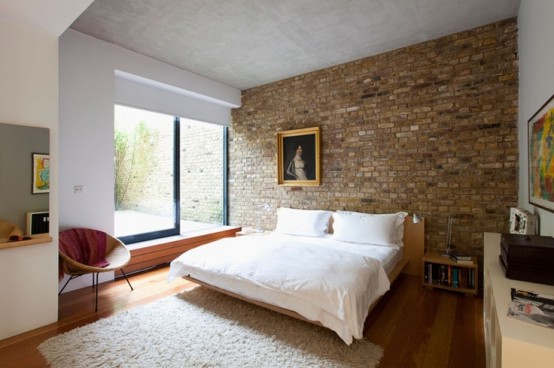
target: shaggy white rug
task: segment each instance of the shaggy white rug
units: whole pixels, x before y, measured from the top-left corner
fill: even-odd
[[[365,340],[359,340],[348,346],[332,331],[270,311],[199,286],[192,290],[145,305],[134,308],[116,315],[51,338],[40,345],[38,349],[52,367],[228,367],[376,367],[383,353],[382,348]]]

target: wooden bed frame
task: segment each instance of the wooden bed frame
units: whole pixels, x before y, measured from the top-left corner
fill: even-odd
[[[422,258],[424,254],[424,232],[425,224],[424,219],[414,225],[412,216],[406,216],[404,224],[404,239],[403,237],[404,247],[403,258],[388,275],[391,284],[396,280],[401,273],[412,275],[420,276],[422,271]],[[265,308],[270,310],[314,324],[324,327],[321,323],[307,319],[301,315],[294,311],[263,302],[251,299],[246,297],[212,285],[188,276],[184,276],[183,278],[205,287],[236,298]],[[370,313],[380,300],[380,298],[369,307]]]

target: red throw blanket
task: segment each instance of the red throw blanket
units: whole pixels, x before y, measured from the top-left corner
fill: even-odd
[[[59,235],[59,250],[70,258],[77,262],[90,266],[103,268],[110,264],[106,259],[107,234],[102,231],[84,228],[75,228],[62,231]],[[60,276],[63,277],[63,273],[60,260]]]

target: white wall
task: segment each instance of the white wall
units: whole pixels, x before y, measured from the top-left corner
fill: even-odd
[[[114,203],[112,194],[114,185],[113,162],[114,158],[113,139],[114,66],[110,56],[106,57],[105,46],[99,42],[90,42],[93,38],[83,36],[68,29],[60,38],[60,127],[59,131],[60,147],[59,169],[60,179],[60,230],[81,226],[93,228],[113,233],[113,221]],[[84,194],[74,194],[74,185],[84,185]]]
[[[178,111],[179,105],[188,106],[189,116],[182,116],[207,121],[230,118],[230,106],[240,106],[241,91],[224,85],[83,34],[69,29],[60,38],[60,159],[59,163],[60,179],[60,229],[82,226],[114,233],[114,154],[113,139],[114,103],[117,92],[122,93],[117,88],[115,72],[136,76],[156,82],[148,86],[149,91],[158,84],[172,87],[161,90],[165,96],[173,90],[181,91],[164,100],[174,102]],[[65,291],[90,285],[91,279],[87,277],[71,281]],[[74,194],[74,185],[83,185],[85,189],[82,194]],[[101,282],[113,278],[113,273],[101,274]],[[193,99],[198,99],[197,109],[193,103]],[[207,104],[212,104],[213,108],[206,108]],[[132,105],[132,96],[128,103]],[[200,118],[203,113],[206,119]]]
[[[49,205],[51,213],[50,227],[56,230],[58,222],[58,176],[56,163],[58,155],[58,39],[56,35],[45,33],[41,29],[21,23],[7,20],[0,17],[0,47],[2,54],[0,63],[0,122],[50,128],[51,186]],[[58,313],[58,299],[57,295],[58,279],[58,264],[57,235],[52,231],[54,242],[44,244],[0,250],[0,340],[56,321]]]
[[[529,204],[528,185],[528,143],[527,122],[534,114],[554,93],[554,52],[553,43],[554,31],[551,20],[554,13],[554,0],[522,0],[518,16],[519,40],[519,137],[520,159],[519,188],[519,202],[520,206],[538,214],[540,223],[540,235],[554,235],[554,213],[542,209]]]

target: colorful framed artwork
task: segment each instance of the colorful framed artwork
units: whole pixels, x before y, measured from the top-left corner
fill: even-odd
[[[49,154],[32,153],[32,158],[33,163],[32,186],[32,193],[34,194],[49,193],[50,175],[50,163]]]
[[[529,168],[529,202],[534,205],[554,212],[554,95],[528,120]]]
[[[320,127],[309,128],[277,132],[278,158],[278,185],[285,186],[320,186]]]

